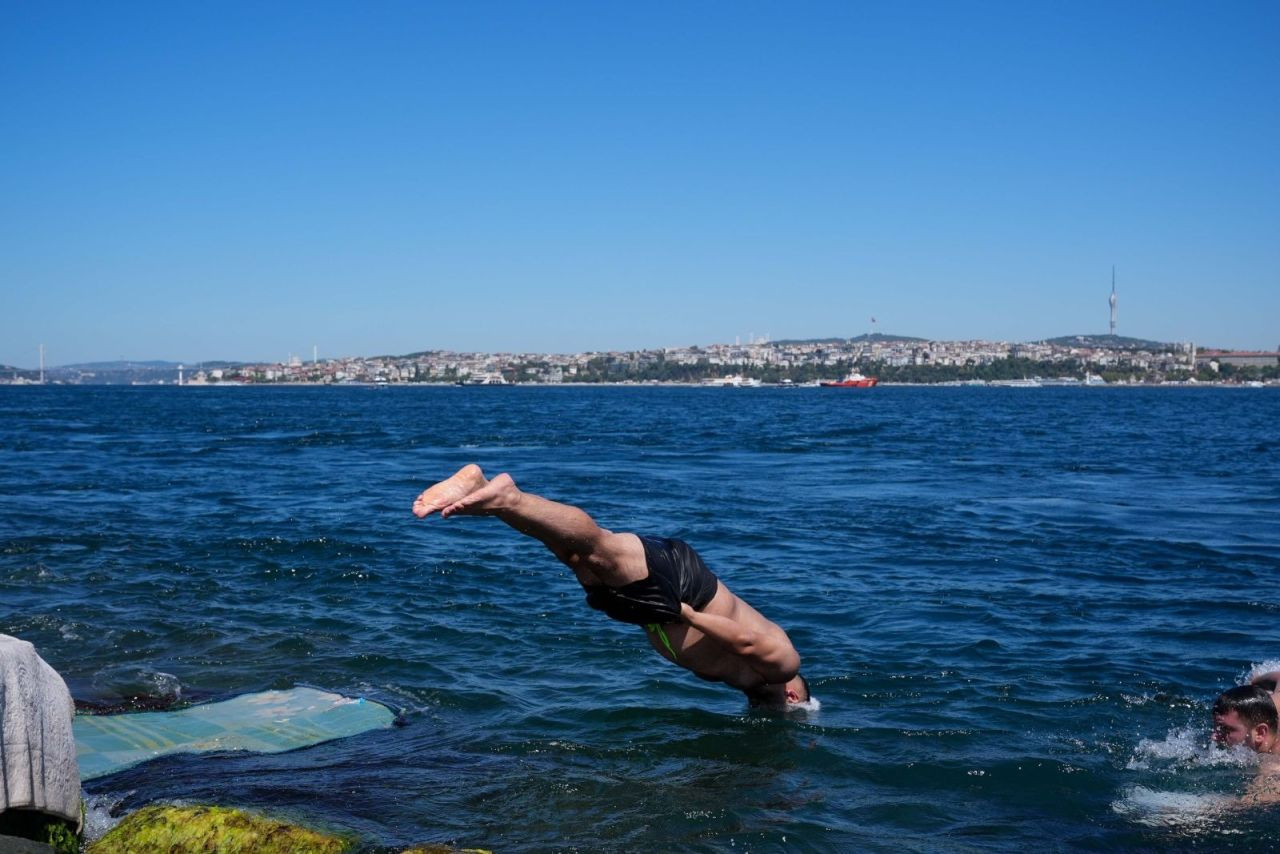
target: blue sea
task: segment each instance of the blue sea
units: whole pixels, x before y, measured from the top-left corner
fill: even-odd
[[[510,851],[942,851],[1274,849],[1280,808],[1213,808],[1214,798],[1239,795],[1257,770],[1255,756],[1208,747],[1208,707],[1216,694],[1280,655],[1280,393],[1272,389],[1044,388],[709,389],[628,387],[312,388],[0,387],[0,631],[32,641],[81,701],[112,703],[139,694],[178,704],[302,684],[383,701],[403,713],[404,725],[281,755],[170,756],[85,785],[96,813],[116,815],[158,800],[236,805],[356,835],[370,852],[432,842]],[[584,507],[606,527],[685,538],[732,589],[790,632],[821,710],[788,714],[748,709],[741,695],[670,666],[649,649],[642,632],[588,609],[573,578],[545,549],[490,518],[414,519],[409,508],[418,491],[469,462],[512,475],[523,489]]]

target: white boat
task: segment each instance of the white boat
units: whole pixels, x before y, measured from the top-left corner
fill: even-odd
[[[725,377],[718,377],[706,378],[702,380],[702,385],[714,387],[757,387],[761,385],[761,381],[754,378],[745,378],[740,375],[733,375]]]

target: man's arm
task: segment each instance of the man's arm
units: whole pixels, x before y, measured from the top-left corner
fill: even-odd
[[[769,623],[770,629],[761,631],[726,617],[696,611],[686,603],[681,603],[681,613],[687,623],[715,640],[746,660],[769,683],[784,683],[795,677],[799,669],[800,657],[787,636],[779,627]]]
[[[1271,671],[1253,675],[1249,683],[1258,686],[1271,693],[1273,699],[1280,707],[1280,671]]]

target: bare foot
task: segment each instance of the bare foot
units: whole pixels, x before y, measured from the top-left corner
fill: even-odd
[[[413,513],[420,518],[424,518],[434,512],[448,507],[471,493],[481,489],[488,483],[479,467],[474,464],[469,464],[447,479],[437,483],[425,490],[418,496],[413,505]]]
[[[442,518],[456,514],[469,515],[488,515],[514,506],[521,494],[509,474],[503,473],[490,480],[480,488],[470,492],[455,502],[441,509]]]

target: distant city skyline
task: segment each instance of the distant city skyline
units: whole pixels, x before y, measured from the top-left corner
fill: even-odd
[[[949,339],[933,339],[901,333],[875,331],[846,336],[792,336],[777,338],[768,334],[736,336],[731,340],[692,342],[676,345],[660,345],[632,348],[610,347],[582,350],[520,350],[512,348],[501,348],[490,350],[421,347],[399,352],[380,349],[366,353],[320,354],[318,346],[309,354],[291,351],[278,358],[251,359],[232,356],[203,360],[177,359],[153,357],[133,359],[118,358],[75,362],[45,362],[43,351],[38,365],[6,364],[5,367],[28,371],[95,365],[109,365],[121,363],[179,365],[194,369],[206,364],[262,364],[303,365],[346,360],[372,360],[382,358],[404,358],[414,353],[533,354],[566,356],[593,353],[634,353],[699,348],[746,347],[779,344],[786,342],[879,340],[931,342],[946,345],[956,345],[971,342],[1017,345],[1034,345],[1049,341],[1076,337],[1099,340],[1114,338],[1119,342],[1149,341],[1181,348],[1188,344],[1201,351],[1254,352],[1280,353],[1280,344],[1272,347],[1254,348],[1223,347],[1215,342],[1179,341],[1157,341],[1144,336],[1131,336],[1114,333],[1070,333],[1038,339],[988,339],[972,336]]]
[[[881,382],[921,384],[1106,385],[1220,384],[1257,387],[1280,383],[1280,353],[1234,352],[1204,349],[1185,343],[1159,343],[1113,335],[1065,337],[1041,342],[937,341],[876,335],[847,339],[712,344],[633,351],[558,353],[490,353],[435,350],[408,354],[305,360],[295,354],[284,362],[180,364],[156,361],[99,363],[31,372],[0,372],[0,385],[62,384],[191,386],[284,384],[297,385],[437,385],[688,384],[738,387],[839,385],[866,388]]]
[[[1034,341],[1069,334],[1106,334],[1114,264],[1120,336],[1269,351],[1280,344],[1280,14],[1277,3],[906,4],[705,5],[554,3],[187,6],[142,2],[121,7],[9,4],[0,37],[0,130],[0,364],[35,368],[41,343],[49,365],[117,360],[280,361],[290,353],[333,357],[422,350],[556,352],[635,350],[746,339],[850,337],[877,330],[938,340]]]

